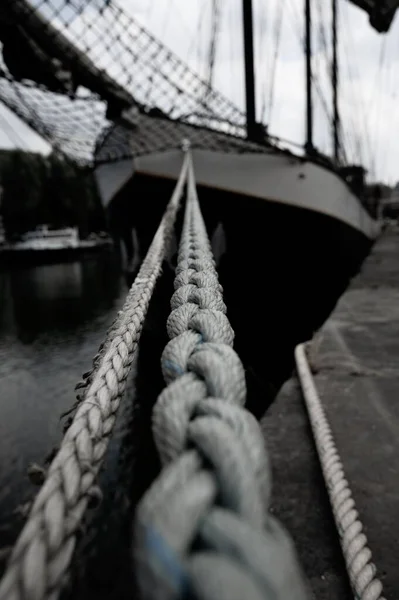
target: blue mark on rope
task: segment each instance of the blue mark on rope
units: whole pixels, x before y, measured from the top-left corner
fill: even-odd
[[[165,575],[176,590],[180,597],[184,597],[187,590],[188,584],[187,576],[181,565],[178,557],[172,549],[167,544],[161,535],[157,531],[150,527],[146,527],[146,544],[149,551],[153,556],[161,567]]]
[[[168,360],[165,360],[163,363],[164,367],[169,370],[173,371],[177,374],[179,375],[183,375],[185,372],[180,366],[173,362]]]

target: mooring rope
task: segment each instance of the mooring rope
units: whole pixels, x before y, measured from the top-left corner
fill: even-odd
[[[95,367],[74,418],[62,441],[59,451],[50,465],[46,479],[34,502],[27,521],[16,543],[0,586],[0,600],[56,600],[62,587],[76,543],[76,535],[93,489],[93,485],[105,454],[127,378],[134,358],[143,324],[167,248],[187,176],[189,158],[186,154],[177,184],[162,220],[123,307],[109,333],[105,343],[95,361]]]
[[[372,561],[372,554],[367,544],[367,538],[363,531],[363,525],[359,519],[352,493],[345,475],[343,465],[336,447],[330,425],[323,408],[309,367],[305,351],[305,346],[301,344],[295,350],[296,365],[318,452],[334,517],[338,531],[349,577],[353,591],[357,600],[384,600],[382,583],[376,576],[376,568]]]
[[[188,176],[188,191],[184,224],[179,250],[174,293],[167,328],[170,339],[162,355],[162,369],[167,386],[158,398],[153,411],[153,434],[164,468],[138,505],[135,524],[134,563],[139,587],[143,600],[169,600],[186,597],[214,600],[303,600],[309,596],[291,539],[279,522],[268,513],[271,488],[270,468],[259,423],[244,407],[246,396],[245,373],[240,360],[232,347],[234,334],[227,318],[209,241],[198,203],[191,161]]]

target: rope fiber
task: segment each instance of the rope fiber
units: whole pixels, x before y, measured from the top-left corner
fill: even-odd
[[[93,369],[79,386],[83,396],[15,546],[0,587],[0,600],[57,600],[64,585],[84,514],[91,498],[100,493],[96,478],[104,458],[128,375],[132,365],[146,314],[168,245],[185,183],[187,182],[186,207],[167,331],[170,339],[162,355],[161,364],[166,386],[156,402],[153,412],[153,435],[164,469],[137,506],[134,529],[134,567],[143,600],[171,600],[186,596],[209,600],[307,600],[309,593],[291,538],[282,526],[269,512],[271,489],[270,466],[260,427],[254,416],[245,409],[246,389],[244,368],[233,348],[234,333],[228,320],[209,240],[198,202],[191,156],[186,141],[183,145],[185,156],[177,185],[155,236],[125,303],[93,362]]]
[[[175,189],[162,220],[125,303],[94,361],[94,369],[89,375],[81,403],[55,457],[50,466],[47,477],[34,502],[27,521],[14,548],[4,576],[0,584],[0,600],[56,600],[61,590],[76,543],[76,537],[92,492],[97,474],[104,458],[128,375],[134,359],[144,321],[167,248],[179,205],[187,173],[188,161],[186,157]]]
[[[268,512],[271,488],[270,468],[260,427],[255,419],[244,407],[246,395],[245,373],[240,360],[232,347],[234,334],[228,320],[210,246],[197,197],[192,164],[190,160],[186,209],[176,271],[175,286],[167,328],[170,339],[162,355],[162,369],[167,386],[160,395],[153,409],[153,435],[164,469],[139,503],[134,526],[134,567],[143,600],[168,600],[185,597],[213,600],[287,600],[304,600],[309,597],[307,587],[297,560],[293,543],[283,527]]]
[[[384,600],[382,583],[376,576],[376,568],[372,561],[372,554],[369,548],[363,526],[360,520],[352,494],[345,476],[343,465],[337,450],[331,428],[320,400],[306,357],[305,347],[302,343],[295,350],[296,366],[312,428],[321,465],[333,513],[337,528],[349,578],[356,600]]]

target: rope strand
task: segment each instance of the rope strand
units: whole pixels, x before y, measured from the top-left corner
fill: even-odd
[[[353,591],[357,600],[384,600],[382,583],[376,576],[376,566],[371,562],[372,554],[367,545],[367,539],[363,531],[363,526],[360,521],[348,482],[345,477],[343,465],[336,447],[330,426],[316,389],[307,360],[304,345],[300,344],[295,350],[295,355],[297,370],[310,420],[332,508],[349,577]]]
[[[132,364],[151,297],[158,277],[176,215],[187,174],[188,160],[186,156],[175,190],[136,279],[119,314],[94,362],[95,366],[82,401],[55,457],[50,466],[47,477],[35,500],[26,524],[15,546],[0,587],[0,600],[57,600],[76,544],[76,534],[87,506],[96,477],[103,460],[130,369]]]
[[[167,328],[170,339],[162,355],[162,367],[167,386],[158,398],[153,411],[153,434],[164,469],[140,502],[136,514],[134,552],[135,570],[143,600],[173,600],[187,595],[208,600],[266,600],[305,600],[309,594],[291,540],[281,525],[268,512],[271,482],[270,468],[260,428],[256,420],[244,407],[246,395],[245,374],[240,359],[232,348],[234,335],[228,320],[209,242],[197,199],[193,169],[190,160],[185,218],[178,257],[174,293]]]

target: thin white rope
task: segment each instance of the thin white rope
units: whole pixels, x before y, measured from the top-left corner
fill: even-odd
[[[382,583],[376,576],[376,568],[372,561],[372,554],[367,544],[367,540],[355,504],[333,436],[332,431],[317,391],[309,366],[305,350],[305,345],[301,344],[296,347],[295,352],[296,367],[311,425],[337,529],[339,534],[340,542],[353,592],[357,600],[384,600]]]

